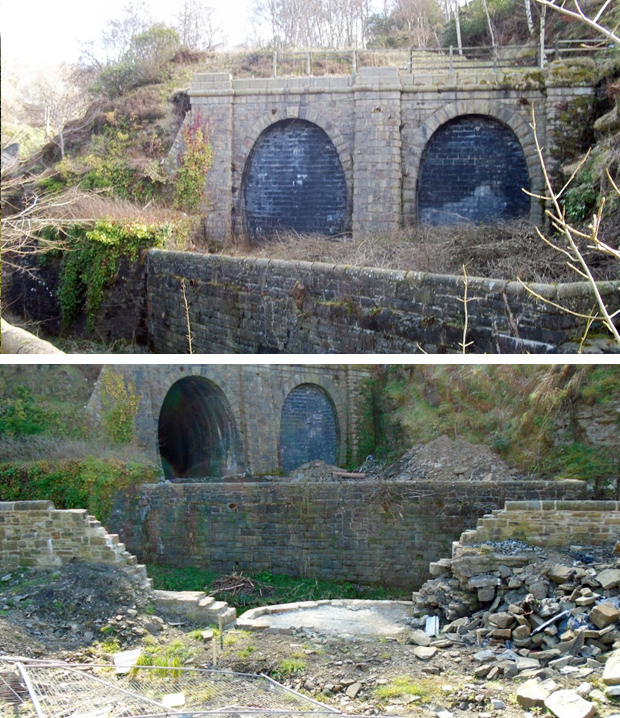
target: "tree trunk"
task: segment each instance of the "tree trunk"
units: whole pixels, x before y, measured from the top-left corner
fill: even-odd
[[[533,37],[534,31],[534,26],[531,5],[531,0],[524,0],[529,35]]]

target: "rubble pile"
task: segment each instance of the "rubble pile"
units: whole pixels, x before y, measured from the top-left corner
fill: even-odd
[[[517,699],[522,708],[545,707],[558,716],[567,715],[586,718],[597,713],[588,697],[607,702],[620,699],[620,542],[614,546],[590,547],[573,546],[561,551],[542,550],[515,540],[472,546],[453,545],[453,559],[443,559],[431,565],[432,579],[413,595],[414,611],[410,641],[427,652],[444,648],[469,647],[475,665],[474,674],[478,679],[517,678],[524,680],[517,692]],[[560,679],[568,677],[581,682],[574,690],[568,690]],[[604,691],[584,680],[590,676],[601,679]],[[437,616],[448,622],[439,630],[427,630],[439,624]]]
[[[452,439],[444,435],[425,444],[414,446],[393,464],[386,468],[386,477],[395,480],[403,480],[420,479],[438,481],[503,481],[525,478],[519,471],[511,467],[487,446],[472,444],[463,439]]]

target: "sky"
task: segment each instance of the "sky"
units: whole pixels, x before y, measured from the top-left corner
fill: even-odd
[[[80,53],[80,41],[97,38],[107,21],[121,16],[126,0],[17,0],[0,0],[0,29],[2,44],[2,61],[18,62],[30,68],[65,62],[76,62]],[[228,38],[227,46],[232,47],[241,43],[249,36],[251,29],[249,21],[251,0],[210,0],[223,33]],[[155,21],[171,22],[178,9],[178,3],[174,0],[148,0],[149,9]]]

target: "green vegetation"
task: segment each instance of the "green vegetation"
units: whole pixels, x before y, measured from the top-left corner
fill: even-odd
[[[98,221],[92,229],[77,224],[69,226],[65,233],[68,249],[63,253],[58,294],[64,326],[68,326],[73,321],[83,303],[86,313],[89,330],[93,328],[95,316],[102,302],[104,289],[116,274],[121,258],[126,258],[131,262],[136,262],[144,250],[153,247],[163,247],[172,236],[173,226],[169,222],[150,225],[109,221]]]
[[[211,145],[209,141],[208,126],[203,120],[199,111],[186,126],[183,130],[184,151],[180,155],[174,183],[174,206],[188,212],[198,212],[201,207],[206,175],[213,163],[213,154]]]
[[[388,684],[376,687],[374,691],[375,696],[380,700],[386,700],[408,696],[418,696],[422,698],[427,698],[432,692],[430,685],[430,679],[426,679],[421,681],[415,681],[411,678],[407,676],[402,676],[394,679]]]
[[[576,421],[572,408],[574,403],[603,404],[620,395],[620,366],[544,366],[520,365],[506,366],[473,365],[469,366],[446,366],[392,367],[376,371],[373,379],[377,388],[374,392],[378,403],[376,409],[383,441],[374,452],[389,461],[399,457],[412,444],[425,443],[439,436],[462,437],[474,443],[488,444],[510,463],[524,471],[539,473],[549,478],[582,478],[590,481],[598,495],[615,490],[619,463],[614,448],[590,444]]]
[[[281,680],[302,672],[307,668],[307,662],[297,658],[280,659],[276,669],[272,673],[277,680]]]
[[[155,675],[162,676],[178,676],[181,672],[165,670],[163,667],[174,668],[180,668],[197,655],[198,648],[179,639],[173,640],[172,642],[161,645],[153,637],[147,636],[142,640],[145,650],[138,659],[136,663],[137,666],[155,666],[162,667],[162,670],[155,671]],[[134,669],[129,675],[145,675]]]
[[[23,385],[17,385],[14,395],[6,397],[0,406],[0,436],[5,435],[15,436],[39,434],[44,431],[46,425],[50,420],[50,415],[36,400],[29,388]]]
[[[104,409],[103,418],[103,426],[106,437],[114,443],[121,444],[127,444],[131,442],[134,434],[135,418],[141,400],[137,395],[134,384],[123,377],[109,369],[103,373],[102,400]]]
[[[51,499],[58,509],[85,508],[103,522],[109,518],[116,495],[142,483],[154,482],[158,476],[156,466],[138,463],[99,459],[89,456],[81,460],[39,461],[20,465],[0,463],[0,496],[6,501]]]
[[[239,609],[245,610],[258,606],[300,601],[343,598],[372,599],[380,600],[389,599],[401,599],[409,594],[404,590],[362,586],[355,584],[321,580],[296,578],[279,574],[275,575],[263,572],[251,577],[255,588],[244,593],[218,592],[216,597]],[[164,590],[203,590],[209,593],[218,576],[215,572],[192,568],[177,568],[155,564],[148,564],[148,575],[153,578],[155,587]]]
[[[120,96],[129,90],[142,85],[161,81],[168,76],[170,62],[180,47],[180,41],[178,32],[162,23],[156,23],[133,37],[130,42],[127,50],[118,62],[110,64],[101,71],[91,89],[94,93],[112,99]]]

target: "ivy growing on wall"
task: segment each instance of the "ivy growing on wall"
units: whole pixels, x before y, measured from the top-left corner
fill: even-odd
[[[75,224],[65,230],[67,249],[63,254],[58,291],[58,297],[61,309],[63,326],[69,326],[83,305],[86,311],[88,329],[92,331],[96,314],[101,304],[105,288],[117,273],[120,259],[124,257],[131,262],[136,262],[146,250],[152,247],[163,247],[171,239],[173,232],[173,223],[148,224],[134,223],[125,223],[114,221],[97,221],[93,227]]]

